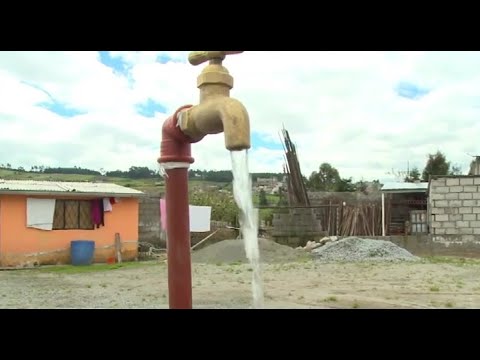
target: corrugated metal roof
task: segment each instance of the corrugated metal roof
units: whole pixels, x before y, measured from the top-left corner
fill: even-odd
[[[395,182],[390,182],[384,184],[381,190],[382,191],[387,192],[385,191],[394,192],[396,191],[401,192],[426,192],[428,189],[428,182],[413,183]]]
[[[76,182],[41,181],[25,180],[8,180],[0,179],[0,193],[43,193],[47,194],[54,193],[68,193],[69,195],[78,194],[97,194],[114,195],[119,197],[124,196],[141,196],[145,193],[137,190],[111,183]]]

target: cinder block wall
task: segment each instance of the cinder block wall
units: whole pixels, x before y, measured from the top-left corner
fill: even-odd
[[[321,232],[322,228],[318,213],[317,213],[316,209],[304,208],[300,208],[296,209],[289,209],[289,211],[285,213],[275,213],[273,217],[273,235],[293,235],[298,236]]]
[[[147,242],[156,245],[161,246],[165,245],[165,241],[161,239],[160,216],[160,196],[151,196],[147,197],[140,198],[139,203],[139,242]]]
[[[320,216],[321,209],[309,208],[288,209],[286,213],[274,213],[273,220],[273,228],[272,235],[276,242],[294,247],[299,246],[304,246],[306,242],[327,235],[322,229],[322,226]]]
[[[433,178],[430,183],[429,196],[430,232],[434,240],[446,240],[455,242],[462,241],[460,242],[480,241],[480,176],[450,176]]]

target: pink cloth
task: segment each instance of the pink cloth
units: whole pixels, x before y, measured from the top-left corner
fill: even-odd
[[[165,199],[160,199],[160,220],[161,228],[162,230],[166,230],[166,223],[167,219],[166,208],[166,203]]]
[[[99,225],[103,223],[103,216],[102,218],[103,212],[103,200],[101,199],[96,199],[91,201],[91,210],[92,220],[93,224],[99,227]]]

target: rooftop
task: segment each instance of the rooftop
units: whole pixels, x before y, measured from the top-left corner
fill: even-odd
[[[63,195],[68,194],[69,196],[76,195],[94,195],[98,196],[105,195],[117,197],[139,197],[145,195],[141,191],[110,183],[76,182],[43,181],[23,180],[8,180],[0,179],[0,194],[10,194],[51,195],[56,194]]]
[[[383,192],[402,192],[406,193],[419,192],[427,192],[429,183],[427,182],[410,183],[406,182],[390,182],[384,184],[381,190]]]

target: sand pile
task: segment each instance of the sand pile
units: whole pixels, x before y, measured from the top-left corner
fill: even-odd
[[[226,240],[215,243],[199,250],[194,250],[192,253],[192,262],[201,263],[223,263],[242,262],[247,263],[248,261],[246,257],[243,240],[241,239],[236,239],[234,240]],[[279,244],[271,240],[259,238],[260,260],[265,263],[288,262],[292,262],[311,257],[311,255],[299,251],[287,246]]]
[[[311,253],[316,260],[327,262],[347,262],[370,261],[388,261],[392,262],[405,261],[417,261],[419,259],[404,249],[389,241],[370,239],[363,239],[355,237],[349,237],[335,242],[330,242],[323,246],[312,250]]]

